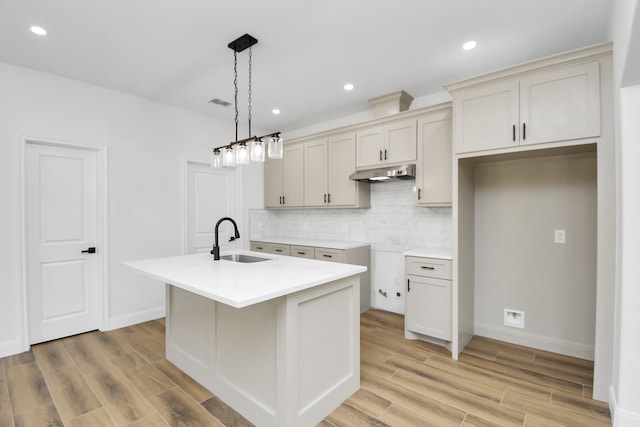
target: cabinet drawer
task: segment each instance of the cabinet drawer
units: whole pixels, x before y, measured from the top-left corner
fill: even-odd
[[[271,243],[272,249],[271,253],[281,255],[290,255],[290,246],[291,245]]]
[[[315,258],[315,252],[314,247],[304,246],[291,246],[290,251],[290,255],[296,257],[306,258],[313,259]]]
[[[412,257],[406,257],[406,274],[426,277],[430,277],[448,280],[451,280],[452,276],[451,264],[451,260],[438,259],[434,258]]]
[[[323,248],[315,248],[315,259],[319,260],[323,260],[337,262],[344,262],[345,259],[344,250]]]
[[[251,251],[260,252],[271,253],[271,244],[269,243],[257,241],[251,241],[250,245],[250,249]]]

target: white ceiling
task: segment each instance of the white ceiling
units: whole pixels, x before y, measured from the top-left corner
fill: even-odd
[[[541,57],[607,41],[612,0],[224,0],[0,0],[0,61],[47,72],[228,119],[233,127],[233,106],[226,108],[207,103],[215,97],[233,102],[233,52],[226,45],[246,32],[260,40],[253,48],[253,128],[270,131],[289,130],[369,109],[368,99],[403,89],[415,97],[441,92],[443,84]],[[246,122],[248,50],[238,54],[240,123]],[[40,25],[50,32],[43,38],[29,32],[30,25]],[[472,38],[479,43],[473,51],[462,51],[461,45]],[[345,82],[352,82],[356,87],[351,93],[343,90]],[[281,108],[281,116],[272,116],[272,108]]]

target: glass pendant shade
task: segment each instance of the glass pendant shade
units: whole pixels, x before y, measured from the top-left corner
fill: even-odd
[[[228,167],[235,167],[236,164],[235,159],[235,154],[233,149],[234,148],[228,147],[224,150],[223,159],[223,166]]]
[[[249,148],[244,143],[240,143],[242,144],[235,145],[234,149],[235,153],[235,158],[237,166],[238,165],[245,165],[249,164],[249,158],[250,160],[249,152]]]
[[[280,159],[283,157],[283,139],[278,136],[273,136],[269,139],[268,150],[268,154],[269,158]]]
[[[263,141],[259,140],[254,140],[251,144],[250,160],[253,162],[265,162],[265,145]]]
[[[222,166],[222,154],[218,149],[214,150],[213,151],[211,155],[211,167],[214,168],[221,168]]]

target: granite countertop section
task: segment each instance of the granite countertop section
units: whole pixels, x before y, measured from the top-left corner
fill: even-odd
[[[235,254],[242,254],[269,259],[265,261],[252,263],[242,263],[224,260],[214,261],[211,254],[199,254],[125,262],[123,264],[155,279],[236,308],[240,308],[266,301],[333,281],[365,272],[368,268],[361,266],[245,251],[236,250],[223,253],[222,255]]]
[[[418,248],[410,250],[403,252],[404,256],[409,256],[420,257],[441,259],[452,260],[452,249],[446,248]]]
[[[276,237],[271,237],[264,239],[251,239],[251,241],[284,244],[325,248],[338,249],[349,249],[367,246],[371,244],[364,242],[351,242],[328,240],[300,238]]]

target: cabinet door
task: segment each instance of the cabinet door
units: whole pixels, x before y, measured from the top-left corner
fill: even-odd
[[[370,127],[356,131],[356,168],[375,166],[379,165],[383,160],[383,155],[385,135],[383,127]]]
[[[283,152],[283,194],[285,207],[295,207],[302,206],[304,202],[304,176],[303,172],[304,164],[304,148],[302,143],[285,145]]]
[[[406,297],[406,317],[405,315],[406,328],[410,331],[445,340],[451,340],[451,281],[410,275],[408,278],[408,291]]]
[[[417,195],[417,204],[424,206],[450,206],[452,202],[452,132],[451,109],[430,114],[418,119],[418,157],[416,177]]]
[[[355,206],[357,203],[357,195],[358,183],[349,179],[350,175],[355,172],[356,166],[355,158],[356,154],[354,133],[347,133],[339,135],[330,136],[328,140],[328,184],[329,206]]]
[[[520,95],[521,145],[560,141],[600,136],[600,86],[599,63],[587,63],[536,74],[520,80]]]
[[[264,204],[266,208],[282,207],[283,185],[283,159],[274,159],[266,158],[264,165]]]
[[[328,142],[324,139],[304,143],[304,206],[322,206],[327,204],[327,198],[328,194],[327,185],[328,162],[327,143]]]
[[[415,163],[417,156],[416,119],[409,119],[388,124],[385,128],[385,144],[382,157],[384,163],[401,163],[408,162]]]
[[[455,94],[453,103],[454,125],[454,145],[456,153],[462,153],[517,146],[519,138],[519,88],[518,81],[514,80],[470,90]]]

